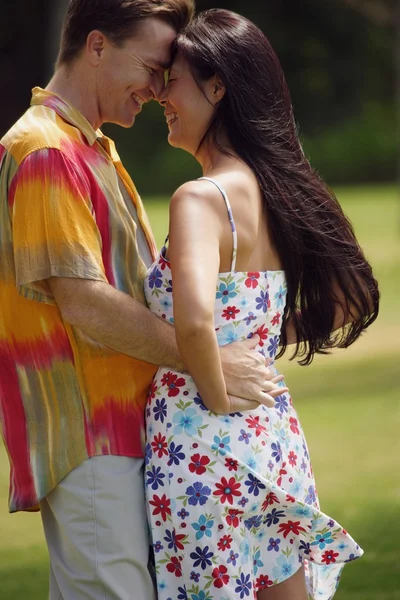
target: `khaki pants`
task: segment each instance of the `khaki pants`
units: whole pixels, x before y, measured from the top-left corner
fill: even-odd
[[[50,557],[50,600],[152,600],[156,598],[153,582],[148,569],[149,543],[143,484],[143,459],[114,456],[98,456],[86,461],[69,473],[41,503],[41,514]]]

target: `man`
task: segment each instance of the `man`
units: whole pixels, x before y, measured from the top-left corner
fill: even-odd
[[[158,364],[183,371],[172,327],[146,309],[142,288],[145,274],[155,256],[155,246],[143,205],[111,142],[98,128],[107,121],[130,128],[144,103],[160,95],[164,84],[164,73],[171,61],[170,46],[178,31],[190,20],[193,12],[192,0],[72,0],[65,22],[56,72],[46,89],[34,88],[31,107],[0,142],[0,275],[1,282],[0,353],[0,411],[2,430],[11,465],[10,512],[40,509],[50,556],[50,599],[71,600],[104,598],[146,600],[154,598],[153,584],[147,568],[148,542],[142,478],[143,460],[143,423],[146,394]],[[251,349],[256,342],[220,349],[228,392],[261,401],[278,394],[277,385],[264,380],[271,376]]]

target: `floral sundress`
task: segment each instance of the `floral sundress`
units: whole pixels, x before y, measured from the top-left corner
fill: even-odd
[[[260,406],[254,410],[223,416],[215,415],[206,409],[191,377],[160,367],[149,392],[146,412],[147,436],[145,478],[149,521],[151,527],[159,600],[224,600],[257,598],[257,591],[279,584],[290,577],[303,565],[309,594],[312,599],[329,600],[334,595],[343,565],[363,555],[361,548],[338,523],[320,511],[307,444],[291,398],[287,393],[277,397],[273,409]],[[284,271],[236,272],[237,234],[227,195],[214,180],[209,180],[219,188],[226,203],[233,234],[233,254],[231,272],[218,274],[215,304],[215,328],[219,345],[245,339],[256,333],[260,336],[259,351],[273,359],[277,351],[286,296],[286,284]],[[173,323],[173,282],[164,246],[158,259],[149,270],[145,283],[145,293],[149,307],[156,314]]]

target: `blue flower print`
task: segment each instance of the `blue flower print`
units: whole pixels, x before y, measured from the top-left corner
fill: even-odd
[[[242,497],[241,499],[240,499],[238,503],[241,507],[245,507],[249,500],[249,499],[243,496]]]
[[[193,593],[191,596],[190,600],[212,600],[212,597],[207,594],[209,593],[202,590],[197,594],[198,593]]]
[[[153,453],[152,448],[150,443],[147,443],[145,447],[145,465],[147,466],[152,458]]]
[[[172,293],[173,289],[172,288],[172,280],[168,280],[168,282],[169,286],[164,290],[168,293]]]
[[[315,489],[313,485],[310,485],[308,489],[308,494],[305,499],[304,501],[305,503],[310,505],[316,502],[317,498],[316,497]]]
[[[158,268],[154,268],[151,272],[148,278],[148,283],[150,288],[153,289],[154,287],[159,288],[162,286],[162,275],[161,270],[160,272]]]
[[[273,459],[274,457],[277,464],[281,459],[282,457],[282,449],[279,442],[277,442],[271,444],[271,448],[273,451],[271,456],[272,456]]]
[[[245,526],[249,531],[254,528],[258,529],[261,525],[262,517],[261,515],[255,515],[244,521]]]
[[[214,556],[213,552],[209,551],[209,546],[205,546],[203,550],[199,547],[196,547],[196,551],[191,553],[190,558],[194,561],[193,566],[195,569],[198,565],[203,570],[212,565],[212,561],[210,559]]]
[[[177,588],[179,593],[177,597],[177,600],[188,600],[187,591],[185,585],[182,589],[182,587]]]
[[[250,326],[251,322],[257,318],[254,314],[253,312],[249,312],[245,320],[247,326]]]
[[[184,520],[188,517],[190,513],[184,508],[182,508],[177,512],[177,516]]]
[[[269,540],[269,544],[267,548],[268,551],[272,551],[279,552],[279,545],[281,541],[279,538],[274,539],[272,536]]]
[[[305,555],[309,555],[311,553],[310,544],[311,543],[306,542],[303,540],[301,540],[300,543],[299,550],[303,552]]]
[[[215,520],[210,520],[206,519],[205,515],[201,515],[197,523],[192,523],[192,527],[196,532],[196,540],[201,539],[204,535],[210,538],[212,534],[211,530]]]
[[[282,416],[284,412],[288,412],[288,407],[289,405],[285,397],[285,395],[280,395],[282,396],[277,396],[275,399],[275,408],[281,412]]]
[[[238,553],[234,553],[234,552],[235,551],[231,550],[228,558],[227,561],[228,564],[233,564],[231,565],[236,566],[236,562],[239,555]]]
[[[163,307],[165,312],[168,312],[169,308],[173,307],[172,306],[172,303],[170,299],[166,296],[160,301],[161,306]]]
[[[286,295],[286,290],[283,289],[281,285],[277,293],[275,294],[276,306],[278,308],[284,304],[284,300]]]
[[[238,441],[244,441],[248,446],[249,442],[249,441],[252,436],[252,434],[248,432],[247,432],[243,429],[240,430],[241,435],[239,436]]]
[[[250,591],[252,587],[252,584],[250,580],[250,574],[249,574],[245,576],[244,573],[240,573],[240,578],[236,579],[236,582],[237,586],[235,589],[235,593],[240,593],[240,599],[242,600],[246,595],[247,597],[250,595]]]
[[[293,575],[298,567],[295,557],[292,555],[288,557],[282,555],[277,558],[276,562],[276,566],[274,566],[272,572],[275,579],[281,580],[287,579]]]
[[[167,529],[166,531],[166,535],[164,539],[168,544],[168,549],[173,549],[175,553],[178,550],[176,542],[176,533],[174,529],[171,531]]]
[[[156,421],[160,420],[161,423],[164,423],[164,420],[167,415],[167,406],[165,398],[160,399],[156,398],[156,404],[153,408],[154,417]]]
[[[318,545],[321,550],[322,550],[329,544],[334,543],[334,541],[331,536],[331,532],[327,532],[327,533],[323,535],[321,534],[317,534],[314,541],[310,544],[313,546]]]
[[[207,502],[208,497],[211,493],[211,489],[207,486],[204,485],[200,482],[196,482],[192,485],[186,489],[186,494],[189,496],[188,503],[193,506],[197,506],[197,504],[203,505]]]
[[[268,352],[270,357],[272,357],[276,354],[279,344],[279,336],[274,336],[267,341],[269,341]]]
[[[215,437],[214,435],[214,442],[211,447],[211,449],[217,453],[218,455],[225,456],[227,452],[231,452],[231,449],[229,445],[230,441],[230,436],[226,436],[222,437],[222,438],[216,435]]]
[[[308,449],[306,445],[304,439],[302,445],[304,451],[304,455],[307,460],[309,460],[309,456]]]
[[[261,553],[258,549],[254,556],[253,560],[253,564],[254,574],[256,575],[258,571],[258,569],[264,566],[264,564],[261,560],[260,557]]]
[[[257,310],[261,310],[265,313],[267,313],[269,299],[269,295],[267,291],[265,292],[261,291],[260,296],[256,298],[256,308]]]
[[[182,447],[182,445],[180,445],[176,446],[174,442],[171,442],[169,447],[168,449],[169,455],[168,466],[170,466],[174,464],[179,465],[181,460],[185,460],[185,455],[182,451],[181,453]]]
[[[165,478],[165,474],[161,472],[161,467],[156,467],[153,465],[150,470],[146,471],[147,481],[147,485],[150,486],[153,490],[157,490],[159,487],[163,487],[164,485],[163,479]]]
[[[264,523],[269,527],[271,526],[279,523],[279,520],[285,517],[285,512],[274,508],[271,512],[267,514],[264,520]]]
[[[259,490],[266,489],[266,486],[260,481],[250,473],[247,480],[245,481],[245,485],[249,488],[248,490],[249,494],[254,494],[254,496],[258,496],[259,494]]]
[[[183,411],[179,411],[174,414],[172,420],[176,425],[173,431],[173,435],[178,435],[184,432],[191,437],[197,434],[198,429],[202,424],[202,417],[198,415],[196,409],[192,408],[187,408]]]
[[[312,515],[312,510],[309,505],[299,505],[295,510],[295,515],[296,515],[302,518],[310,518]],[[297,493],[293,495],[298,495],[301,489],[301,486],[299,482]]]
[[[216,299],[222,299],[222,304],[227,304],[229,300],[229,299],[233,298],[238,295],[235,289],[236,286],[234,282],[233,282],[227,285],[223,283],[220,283],[218,290],[216,294]]]
[[[245,332],[244,327],[242,323],[236,326],[231,323],[223,326],[217,331],[217,341],[219,346],[223,346],[240,340],[245,337]]]
[[[241,560],[241,564],[245,564],[248,563],[250,556],[250,547],[249,542],[245,539],[240,543],[239,550],[239,555]]]
[[[207,407],[205,406],[199,393],[197,392],[196,396],[194,397],[193,401],[201,410],[208,411]]]
[[[154,552],[157,553],[161,551],[164,548],[160,541],[158,541],[153,544],[153,546]]]

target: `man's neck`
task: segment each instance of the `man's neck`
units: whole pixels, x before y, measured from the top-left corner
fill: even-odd
[[[62,67],[58,68],[50,81],[46,87],[47,91],[52,92],[60,96],[80,112],[92,126],[96,131],[102,124],[99,109],[97,103],[97,99],[94,82],[90,80],[87,73],[81,73],[78,65],[74,66],[69,69]]]

